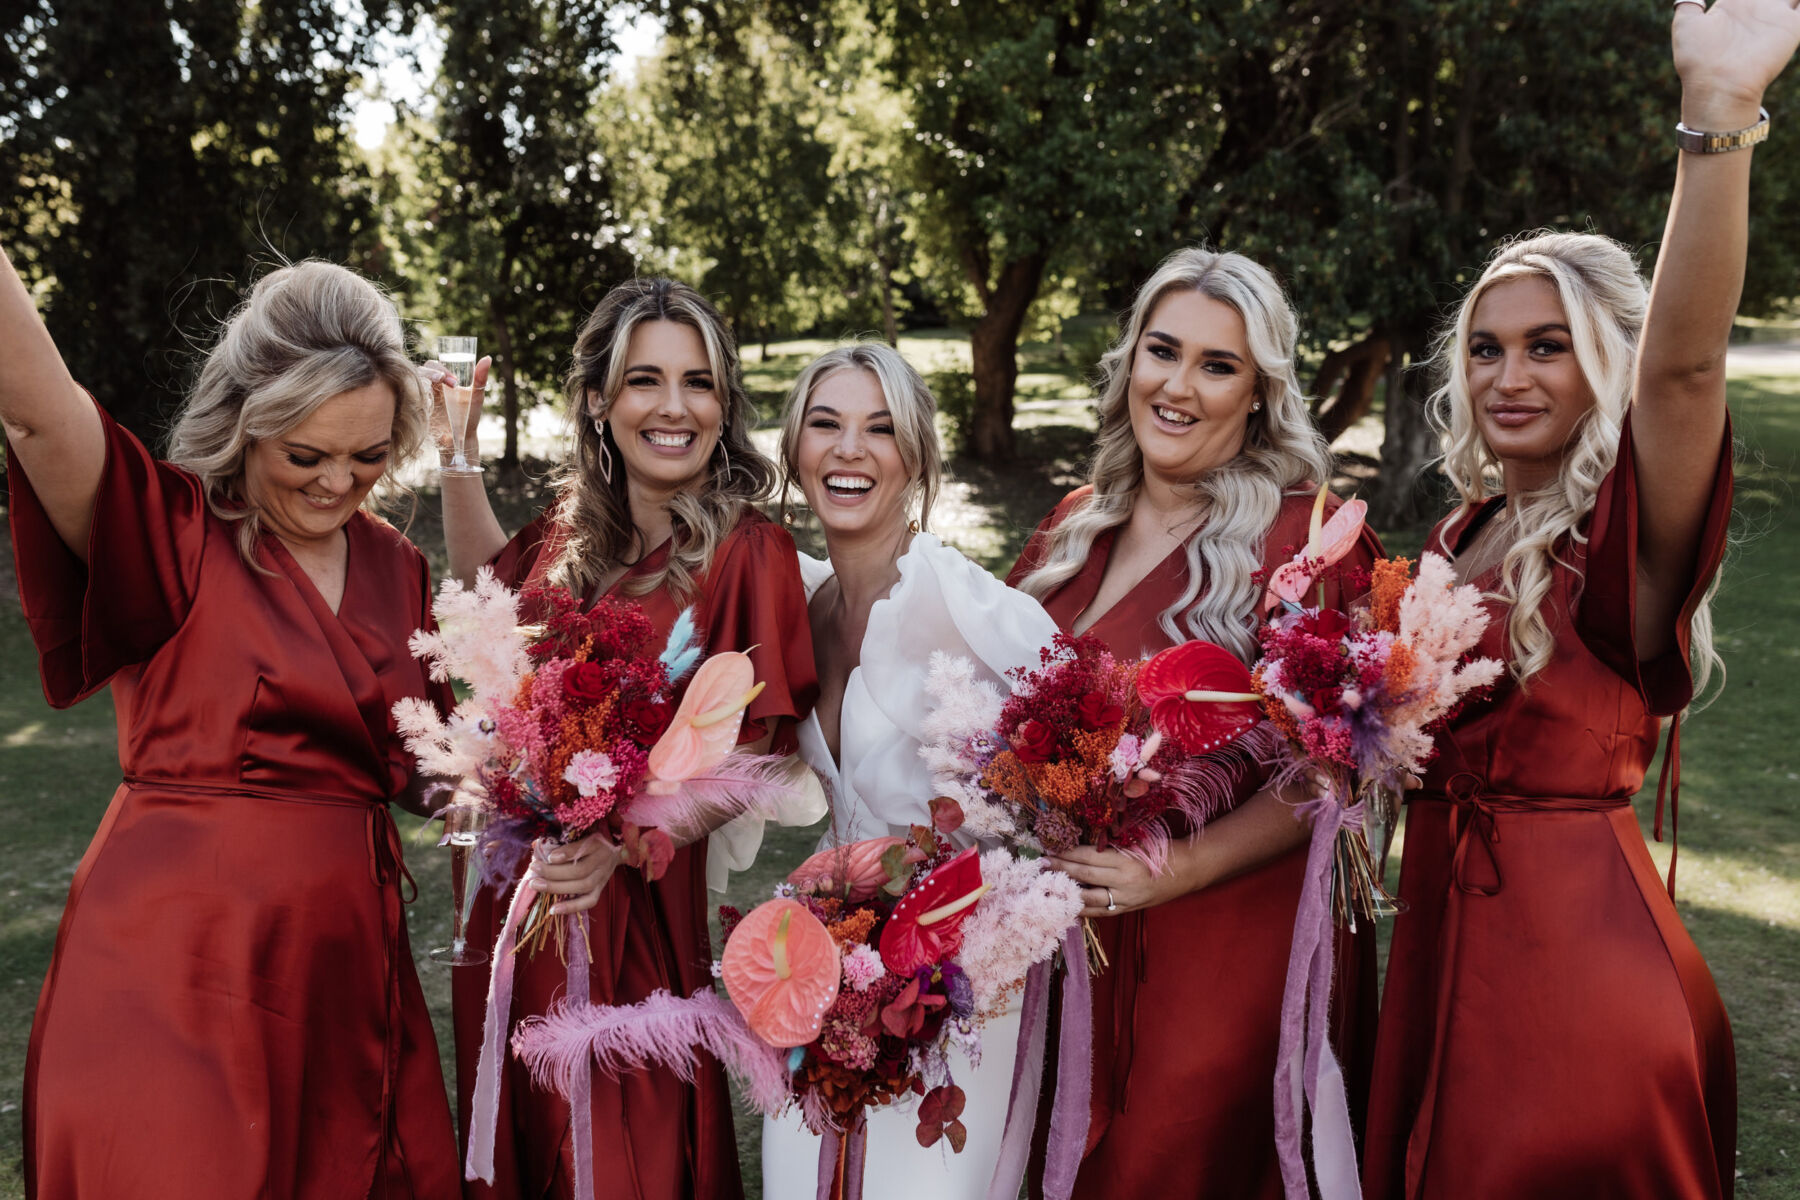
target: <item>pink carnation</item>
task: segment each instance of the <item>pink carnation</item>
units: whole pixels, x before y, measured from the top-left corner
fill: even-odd
[[[604,753],[587,750],[582,750],[573,755],[563,775],[564,780],[574,786],[582,797],[591,798],[614,787],[618,778],[618,773],[610,757]]]
[[[886,973],[886,968],[878,952],[869,946],[859,944],[849,949],[842,957],[844,980],[857,992],[864,992]]]

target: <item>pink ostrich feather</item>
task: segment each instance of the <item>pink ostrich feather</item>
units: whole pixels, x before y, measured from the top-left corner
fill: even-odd
[[[704,829],[748,812],[757,812],[770,817],[794,794],[787,777],[789,758],[777,755],[755,756],[732,754],[708,772],[683,780],[667,792],[644,791],[633,797],[623,809],[623,819],[634,824],[674,832]]]
[[[558,1002],[544,1016],[522,1020],[511,1041],[516,1055],[530,1070],[535,1084],[570,1095],[580,1074],[596,1066],[613,1078],[629,1071],[658,1066],[672,1070],[685,1082],[694,1081],[698,1048],[710,1053],[743,1083],[748,1100],[760,1111],[773,1115],[782,1109],[790,1097],[786,1052],[764,1043],[750,1031],[738,1009],[707,986],[684,1000],[661,988],[633,1006],[605,1006]]]

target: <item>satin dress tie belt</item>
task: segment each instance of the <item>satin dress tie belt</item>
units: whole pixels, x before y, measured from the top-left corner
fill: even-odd
[[[1501,895],[1504,885],[1497,848],[1502,842],[1500,817],[1524,817],[1536,814],[1585,812],[1604,813],[1630,807],[1631,797],[1562,797],[1505,795],[1485,792],[1483,779],[1470,771],[1451,776],[1443,792],[1417,791],[1406,796],[1408,805],[1445,804],[1450,805],[1448,828],[1453,849],[1450,886],[1438,934],[1439,960],[1432,1044],[1424,1086],[1407,1144],[1406,1196],[1417,1196],[1424,1177],[1424,1149],[1429,1145],[1445,1050],[1462,899],[1466,896],[1489,900]]]
[[[382,1076],[381,1119],[384,1147],[398,1155],[399,1141],[393,1137],[403,1021],[401,1009],[400,970],[400,941],[403,917],[402,905],[417,898],[417,883],[405,865],[401,836],[389,810],[390,796],[376,800],[329,793],[315,793],[260,785],[212,783],[171,777],[129,774],[123,780],[130,787],[221,796],[241,796],[255,800],[365,809],[366,865],[370,884],[382,892],[383,962],[385,1023]],[[401,880],[412,892],[403,898]]]

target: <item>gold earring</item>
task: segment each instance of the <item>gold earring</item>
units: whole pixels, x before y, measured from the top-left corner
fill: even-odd
[[[908,523],[908,531],[915,534],[921,531],[921,526],[918,518],[913,518]]]

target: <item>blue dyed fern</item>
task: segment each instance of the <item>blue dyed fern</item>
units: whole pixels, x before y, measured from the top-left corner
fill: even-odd
[[[673,625],[665,648],[659,659],[667,668],[671,684],[678,681],[694,669],[702,654],[698,641],[698,632],[691,605],[682,611]]]

